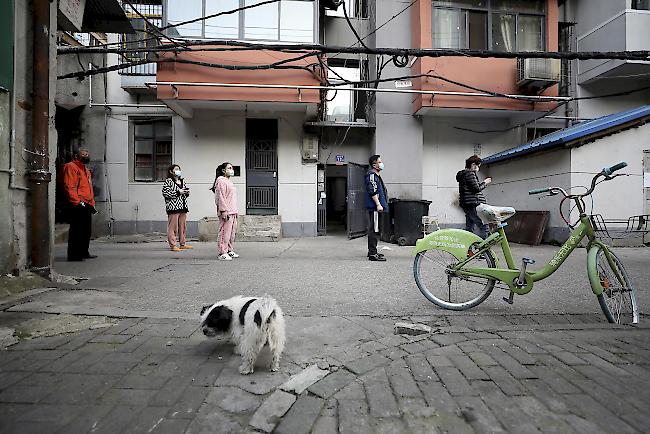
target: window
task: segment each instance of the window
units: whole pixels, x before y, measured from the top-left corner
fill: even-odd
[[[170,118],[165,120],[147,121],[139,121],[135,122],[133,127],[134,135],[133,145],[134,155],[134,181],[161,181],[165,179],[167,175],[167,169],[172,163],[172,127]]]
[[[529,142],[550,134],[559,130],[559,128],[527,128],[526,133],[526,141]]]
[[[315,6],[317,2],[310,0],[284,0],[276,3],[269,3],[243,10],[172,27],[167,30],[169,36],[192,39],[244,39],[310,43],[315,41]],[[232,11],[237,9],[262,3],[264,0],[167,0],[166,17],[167,26],[186,21]]]
[[[489,49],[506,52],[515,51],[543,51],[545,46],[545,0],[449,0],[447,1],[433,1],[432,26],[432,36],[433,48],[472,49],[478,50]]]
[[[354,121],[355,113],[355,101],[358,101],[355,94],[358,92],[343,90],[339,91],[331,90],[327,92],[327,118],[329,121],[350,122]],[[342,89],[351,89],[353,85],[337,85],[344,82],[341,78],[352,82],[360,81],[361,73],[359,67],[331,66],[328,72],[328,77],[333,86],[339,87]]]
[[[368,18],[368,0],[342,0],[345,4],[348,15],[351,18]],[[341,4],[336,10],[326,9],[325,11],[327,16],[345,17],[343,7]]]
[[[641,10],[650,10],[650,0],[632,0],[632,9]]]

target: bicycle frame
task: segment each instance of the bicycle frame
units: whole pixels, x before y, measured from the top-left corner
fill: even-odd
[[[580,216],[580,221],[567,240],[544,267],[536,271],[526,271],[525,276],[525,284],[521,285],[517,283],[521,271],[515,264],[510,247],[504,229],[504,225],[500,225],[497,231],[493,233],[486,239],[478,245],[474,254],[461,261],[453,267],[454,273],[459,276],[474,277],[491,277],[507,284],[511,291],[520,295],[526,294],[532,290],[534,282],[545,279],[554,273],[579,244],[584,237],[589,238],[588,250],[595,246],[600,246],[604,248],[609,262],[611,260],[607,246],[596,240],[594,230],[589,217],[584,214]],[[466,267],[474,257],[488,250],[499,243],[508,268]]]

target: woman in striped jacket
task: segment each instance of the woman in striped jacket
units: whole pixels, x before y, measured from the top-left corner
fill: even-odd
[[[167,177],[164,182],[162,192],[165,202],[166,211],[168,215],[167,235],[170,248],[173,252],[192,248],[192,246],[186,244],[186,222],[188,210],[187,201],[190,191],[181,175],[182,175],[181,169],[179,165],[173,164],[168,167]],[[177,237],[179,242],[177,247]]]

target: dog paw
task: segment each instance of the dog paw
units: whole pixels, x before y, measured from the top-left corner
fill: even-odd
[[[275,364],[272,364],[270,367],[270,371],[275,372],[277,372],[279,369],[279,363]]]
[[[254,370],[253,368],[248,366],[243,365],[239,367],[239,370],[240,374],[245,375],[251,374],[255,371]]]

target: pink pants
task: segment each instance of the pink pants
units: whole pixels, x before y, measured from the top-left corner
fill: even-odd
[[[220,219],[220,225],[218,238],[218,242],[219,254],[226,253],[233,250],[234,241],[235,241],[237,218],[237,214],[228,215],[228,220]]]
[[[184,246],[186,242],[186,225],[187,213],[174,213],[172,214],[168,214],[168,223],[167,232],[168,240],[170,248],[176,247],[177,237],[177,233],[180,239],[180,247]]]

